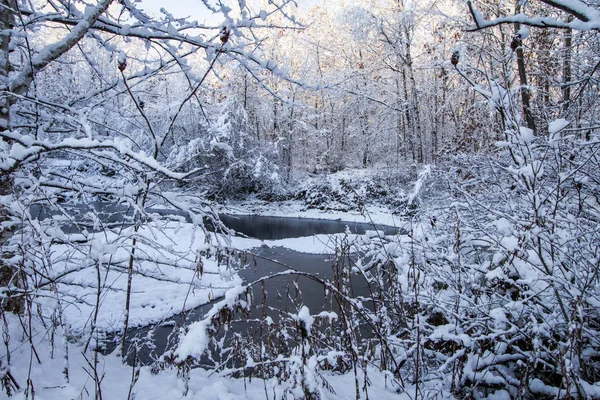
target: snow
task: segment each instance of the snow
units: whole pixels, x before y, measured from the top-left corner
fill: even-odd
[[[530,34],[530,30],[526,27],[525,26],[521,27],[517,33],[518,36],[523,40],[524,40],[528,38]]]
[[[320,318],[326,318],[328,319],[330,323],[338,318],[338,315],[334,312],[323,311],[316,315]]]
[[[322,234],[297,238],[293,238],[277,240],[264,240],[263,244],[269,247],[283,247],[298,252],[314,254],[334,254],[336,250],[336,246],[341,238],[346,237],[350,243],[357,239],[361,235],[350,234],[346,236],[346,234],[341,233],[329,235]]]
[[[475,23],[478,28],[484,28],[494,26],[501,23],[517,23],[544,28],[552,27],[563,28],[569,28],[577,30],[586,31],[600,30],[600,13],[596,8],[586,5],[583,1],[571,0],[553,1],[555,7],[573,10],[588,20],[586,21],[576,18],[568,22],[561,20],[549,17],[529,16],[523,13],[505,17],[496,18],[490,21],[486,20],[481,12],[472,6],[472,0],[467,1],[471,10]]]
[[[486,397],[487,400],[509,400],[513,397],[511,397],[509,392],[505,390],[499,390],[495,391]]]
[[[123,364],[121,358],[114,354],[98,356],[98,373],[102,378],[102,399],[127,399],[133,379],[137,372],[137,379],[131,389],[133,396],[138,399],[151,400],[176,399],[201,400],[253,400],[265,399],[265,390],[272,394],[282,386],[276,379],[235,379],[225,375],[202,369],[192,369],[189,373],[186,395],[186,383],[177,369],[167,369],[154,374],[151,367],[133,367]],[[29,370],[34,387],[36,399],[50,400],[79,399],[95,399],[95,386],[88,373],[92,373],[90,366],[84,357],[83,348],[66,341],[61,331],[56,332],[54,350],[44,343],[50,333],[38,322],[33,324],[33,342],[36,347],[36,355],[40,357],[40,363],[34,360],[30,365],[30,348],[21,342],[20,325],[13,315],[9,315],[9,322],[12,354],[10,370],[21,388],[25,388]],[[396,394],[394,383],[385,375],[370,367],[368,374],[371,385],[368,389],[370,397],[380,399],[408,400],[408,392],[414,387],[408,386],[405,394]],[[336,374],[325,371],[324,376],[336,393],[326,393],[324,400],[341,400],[355,397],[354,376],[350,374]],[[68,346],[68,367],[69,377],[68,382],[62,372],[65,365],[65,346]],[[22,400],[26,398],[22,392],[8,399]],[[0,359],[5,366],[6,359],[4,353],[0,353]],[[329,357],[335,361],[336,354],[332,353]],[[0,399],[7,395],[0,391]],[[362,379],[362,371],[359,370],[359,378]]]
[[[449,324],[436,327],[433,333],[428,337],[432,340],[441,340],[456,341],[463,344],[465,347],[469,347],[471,344],[471,338],[469,335],[462,333],[454,333],[457,327],[453,324]]]
[[[183,179],[190,174],[195,173],[195,169],[186,173],[178,173],[171,171],[160,163],[155,158],[151,157],[143,151],[133,151],[123,144],[123,140],[105,140],[101,141],[89,138],[81,139],[69,137],[55,143],[51,143],[43,140],[31,140],[28,136],[23,143],[21,136],[16,132],[3,132],[3,136],[15,141],[12,146],[15,150],[11,150],[11,154],[4,162],[0,164],[0,168],[8,170],[27,158],[43,152],[52,150],[57,151],[66,149],[75,150],[86,150],[90,151],[111,150],[115,150],[125,156],[129,157],[137,162],[165,175],[175,179]],[[107,158],[112,158],[111,154],[107,152],[102,155]],[[22,145],[27,142],[26,148]]]
[[[56,274],[68,271],[69,280],[63,280],[58,288],[62,299],[67,305],[63,312],[63,322],[68,325],[70,334],[85,333],[90,329],[90,321],[95,305],[96,287],[85,282],[96,282],[96,269],[91,265],[81,265],[84,259],[98,262],[105,271],[102,279],[103,293],[97,321],[99,331],[122,330],[124,314],[123,308],[127,276],[125,269],[113,266],[127,264],[132,236],[138,237],[138,252],[146,254],[146,260],[136,264],[129,317],[130,326],[139,326],[168,320],[171,315],[197,306],[220,297],[204,320],[193,322],[186,334],[182,333],[175,354],[181,361],[189,356],[200,357],[209,345],[210,318],[224,307],[232,307],[246,289],[234,271],[220,266],[212,259],[202,258],[203,274],[197,275],[198,251],[209,249],[204,232],[193,224],[175,220],[144,224],[137,233],[128,227],[118,235],[85,232],[90,245],[87,254],[79,256],[65,245],[53,245],[52,260]],[[257,379],[252,384],[216,374],[211,377],[209,371],[191,370],[187,396],[182,396],[185,386],[175,370],[167,370],[153,376],[148,367],[142,367],[134,391],[139,398],[188,398],[192,399],[231,398],[264,398],[264,384]],[[36,392],[39,398],[54,399],[93,396],[93,386],[85,372],[89,367],[83,358],[81,349],[70,349],[70,380],[67,384],[61,373],[61,348],[55,349],[54,360],[47,357],[48,346],[42,348],[42,364],[33,366],[32,375],[39,386]],[[231,237],[231,246],[240,249],[252,249],[262,246],[281,247],[314,254],[332,254],[335,243],[345,237],[352,242],[374,238],[383,234],[372,229],[365,236],[343,233],[332,235],[318,235],[289,239],[261,241],[253,238]],[[122,398],[129,390],[129,381],[132,371],[115,355],[101,356],[101,373],[105,374],[105,382],[112,382],[103,391],[104,398]],[[341,399],[354,394],[352,378],[347,375],[326,375],[337,394],[324,398]],[[295,318],[309,333],[316,317],[332,321],[338,318],[337,313],[325,311],[313,316],[307,306],[302,306]],[[26,375],[27,346],[18,346],[13,352],[12,372],[20,378]],[[385,384],[370,388],[370,395],[378,393],[378,398],[399,398],[395,392],[387,390]],[[57,305],[53,299],[40,297],[39,303],[49,312]],[[357,219],[357,215],[337,213],[326,215],[331,218]],[[374,371],[368,376],[371,381],[386,378],[381,373]],[[147,246],[144,238],[160,243],[164,248]],[[50,375],[43,372],[50,365],[57,365]],[[314,355],[307,361],[316,368],[317,359]],[[267,381],[274,389],[278,384],[274,381]],[[177,260],[170,258],[169,254],[178,254]],[[217,244],[217,238],[213,238],[213,245]],[[68,344],[73,348],[80,344]],[[309,380],[314,386],[318,382]],[[36,336],[41,340],[44,334]],[[271,318],[267,323],[274,324]]]
[[[231,270],[224,269],[213,259],[203,259],[203,272],[200,277],[196,268],[198,251],[204,247],[206,237],[202,231],[191,224],[170,222],[161,227],[145,226],[137,233],[138,237],[152,238],[164,244],[166,249],[151,248],[142,240],[138,241],[138,252],[145,253],[147,261],[137,263],[132,283],[131,308],[129,315],[130,326],[140,326],[161,321],[174,314],[194,308],[224,294],[226,290],[239,284],[242,280]],[[91,243],[88,255],[80,255],[65,245],[56,245],[53,249],[54,274],[69,273],[59,286],[62,298],[66,303],[63,316],[75,332],[82,332],[89,328],[90,318],[95,309],[96,285],[84,284],[97,281],[96,269],[87,263],[85,259],[97,260],[101,264],[103,293],[97,324],[100,330],[109,331],[120,330],[123,326],[127,276],[126,269],[118,266],[128,264],[130,240],[133,228],[129,228],[121,233],[122,240],[114,234],[89,233],[87,238]],[[46,305],[47,299],[40,302]]]
[[[418,175],[417,181],[415,182],[414,187],[412,193],[408,197],[408,203],[413,204],[415,200],[419,195],[425,181],[431,174],[431,165],[424,165]]]
[[[549,386],[545,384],[540,380],[534,377],[529,383],[529,387],[533,393],[537,393],[548,396],[557,397],[561,397],[558,389]]]
[[[518,248],[518,238],[514,236],[508,236],[503,238],[502,238],[500,243],[503,248],[508,251],[511,251]]]
[[[126,63],[127,57],[124,51],[120,51],[118,55],[117,62],[120,64]]]
[[[532,129],[525,127],[519,127],[519,132],[517,136],[517,138],[520,144],[526,145],[531,143],[532,142],[534,137],[534,133]]]
[[[501,267],[498,267],[486,273],[486,279],[491,280],[497,279],[501,281],[506,279],[507,278],[504,272]],[[496,256],[493,261],[495,265],[496,264],[505,257],[503,253],[498,253],[496,254],[500,257],[496,258]]]
[[[496,309],[493,309],[489,312],[489,316],[494,320],[494,324],[497,330],[498,329],[505,329],[506,325],[508,322],[504,309],[500,308],[494,308]]]
[[[306,331],[309,336],[311,331],[314,320],[313,316],[311,316],[310,311],[307,306],[302,306],[296,317],[296,319],[303,327]]]
[[[553,148],[557,149],[559,144],[560,138],[560,134],[563,129],[571,122],[565,119],[558,119],[549,123],[548,127],[549,135],[549,145]]]
[[[499,232],[504,234],[508,234],[512,232],[513,228],[513,224],[508,220],[503,217],[495,221],[495,225]]]
[[[183,335],[175,353],[182,360],[189,356],[197,358],[201,358],[202,356],[208,348],[209,342],[210,340],[208,332],[210,320],[202,320],[193,323],[189,326],[189,330],[187,334]]]
[[[211,147],[216,150],[222,152],[226,154],[228,158],[232,158],[233,156],[233,148],[229,145],[226,143],[214,141],[212,142],[211,143]]]

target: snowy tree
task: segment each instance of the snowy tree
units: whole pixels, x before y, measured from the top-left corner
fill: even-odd
[[[2,311],[24,311],[29,317],[41,306],[43,316],[53,315],[54,326],[68,334],[69,321],[63,313],[65,305],[80,301],[92,310],[82,332],[87,351],[101,335],[99,327],[103,300],[111,290],[123,291],[123,304],[113,328],[122,332],[122,355],[129,350],[125,340],[129,327],[136,322],[131,284],[139,275],[178,284],[179,278],[165,277],[162,268],[176,268],[191,273],[186,284],[194,286],[202,277],[201,260],[194,247],[183,249],[168,244],[169,227],[147,212],[152,205],[170,206],[203,230],[203,215],[216,220],[216,214],[204,197],[170,192],[176,185],[198,179],[208,173],[201,164],[190,168],[186,161],[167,157],[177,142],[203,134],[206,125],[201,116],[207,94],[209,77],[221,63],[235,62],[255,79],[264,71],[276,71],[276,65],[247,50],[262,39],[260,31],[300,26],[286,10],[290,2],[271,3],[262,10],[253,10],[242,2],[236,10],[222,4],[214,7],[206,3],[207,11],[222,15],[223,24],[213,26],[175,17],[164,10],[158,19],[145,14],[136,2],[103,0],[91,4],[81,1],[35,2],[6,0],[0,4],[3,35],[0,49],[2,85],[0,144],[0,166],[3,171],[0,184]],[[221,127],[214,127],[211,149],[203,149],[230,159],[229,151],[241,138],[220,136],[241,133],[223,119]],[[83,284],[80,293],[68,290],[83,270],[95,271],[96,282]],[[110,280],[113,272],[126,277],[124,285],[112,288]],[[249,176],[264,174],[256,159]],[[235,120],[237,107],[225,111],[223,118]],[[279,13],[285,16],[276,23],[268,21]],[[35,390],[28,381],[26,394]],[[88,287],[96,293],[90,301]],[[2,381],[5,386],[10,384],[3,374]],[[96,380],[96,390],[100,392],[100,380]],[[56,302],[49,308],[48,297]]]
[[[274,397],[327,398],[330,376],[353,374],[353,396],[369,396],[370,370],[379,372],[394,389],[414,397],[598,397],[599,259],[599,23],[598,1],[584,1],[334,1],[296,6],[294,0],[197,3],[220,22],[202,23],[161,11],[158,17],[147,15],[139,1],[0,0],[0,229],[0,314],[7,357],[0,359],[0,380],[4,391],[34,397],[36,381],[11,372],[9,321],[18,321],[20,336],[30,344],[30,360],[36,358],[33,337],[47,337],[49,348],[64,347],[64,381],[69,381],[68,342],[54,343],[56,334],[81,342],[90,394],[100,399],[103,389],[99,352],[109,332],[115,332],[119,356],[134,363],[141,349],[151,349],[155,371],[175,367],[187,396],[193,369],[209,359],[223,375],[258,377],[273,384]],[[293,207],[365,211],[369,200],[398,212],[404,228],[396,237],[375,232],[331,237],[331,279],[279,263],[287,269],[243,284],[230,266],[261,256],[233,250],[216,213],[221,201],[291,199],[295,179],[306,179]],[[247,318],[262,283],[289,275],[308,280],[323,290],[328,309],[319,314],[302,304],[301,286],[276,313],[280,317],[248,320],[248,333],[230,329],[235,318]],[[180,311],[165,354],[154,354],[153,328],[144,339],[131,339],[132,328],[147,323],[162,323]],[[213,308],[198,321],[186,325],[187,311],[218,296]],[[350,283],[359,276],[369,292],[357,297]],[[300,11],[308,22],[301,26],[292,13]],[[137,379],[134,364],[129,395]]]

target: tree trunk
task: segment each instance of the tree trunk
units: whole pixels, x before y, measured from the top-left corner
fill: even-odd
[[[414,73],[411,51],[411,46],[412,42],[409,27],[405,27],[404,32],[405,38],[405,54],[404,58],[405,62],[405,66],[408,72],[408,80],[410,83],[410,97],[406,96],[409,98],[411,121],[411,125],[413,148],[413,161],[415,161],[415,149],[416,151],[416,160],[419,164],[424,162],[422,129],[421,122],[419,98],[417,89],[417,85]]]
[[[3,92],[8,89],[8,77],[10,68],[9,55],[9,46],[11,35],[4,34],[0,36],[0,86]],[[16,9],[15,0],[0,0],[0,29],[4,32],[8,32],[14,28],[14,15],[8,8]],[[0,130],[4,130],[9,129],[10,115],[9,109],[10,111],[9,97],[5,95],[0,98]]]
[[[568,29],[565,33],[564,40],[564,48],[565,52],[563,62],[563,80],[562,93],[563,111],[566,112],[570,106],[571,96],[571,91],[572,71],[571,67],[572,51],[572,30]]]
[[[525,65],[524,54],[522,43],[522,39],[518,34],[521,28],[521,24],[515,23],[514,27],[515,31],[515,38],[516,50],[515,48],[518,71],[520,82],[520,91],[524,116],[528,128],[536,132],[535,122],[531,108],[531,98]],[[518,14],[521,11],[520,2],[518,2],[514,11]]]
[[[408,143],[407,150],[407,154],[410,148],[411,158],[413,162],[416,160],[415,149],[414,137],[412,134],[412,128],[414,125],[412,121],[411,107],[410,106],[411,102],[409,96],[407,80],[405,67],[403,65],[401,73],[403,89],[404,101],[406,126],[405,131],[405,147]],[[408,136],[406,130],[411,129],[411,134]]]
[[[524,55],[522,46],[520,46],[516,49],[517,63],[520,82],[520,91],[524,115],[527,126],[530,130],[536,131],[535,122],[531,108],[531,98],[527,77],[524,60]],[[517,23],[516,26],[520,26]]]
[[[10,298],[11,294],[10,287],[19,286],[19,278],[18,269],[6,263],[7,259],[11,258],[12,253],[4,248],[14,233],[14,228],[9,228],[8,222],[10,218],[9,211],[0,206],[0,249],[2,249],[0,259],[0,288],[9,288],[7,295],[10,297],[0,305],[6,311],[22,312],[24,302],[21,298]],[[8,78],[10,69],[9,52],[10,35],[5,34],[0,36],[0,89],[5,92],[8,91]],[[0,29],[4,32],[8,32],[15,27],[14,13],[8,9],[16,9],[16,5],[15,0],[0,0]],[[5,95],[0,98],[0,130],[2,131],[10,129],[10,106],[9,97]],[[8,196],[12,195],[12,186],[11,177],[5,170],[0,177],[0,197]]]

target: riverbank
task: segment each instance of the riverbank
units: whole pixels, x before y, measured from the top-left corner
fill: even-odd
[[[297,218],[309,218],[344,221],[357,223],[380,224],[408,230],[410,226],[410,217],[418,207],[429,207],[431,200],[442,193],[439,180],[434,177],[433,166],[425,165],[418,170],[412,169],[403,174],[397,172],[357,169],[351,169],[321,176],[306,177],[293,192],[293,197],[284,200],[272,199],[266,200],[254,197],[249,197],[243,200],[228,200],[219,205],[219,212],[232,215],[246,215],[275,216]]]
[[[292,200],[272,202],[257,199],[244,201],[229,201],[218,207],[219,211],[225,214],[236,215],[246,215],[269,216],[296,218],[307,218],[329,220],[335,220],[356,223],[381,224],[394,227],[403,228],[406,226],[406,217],[401,215],[393,214],[391,208],[380,205],[365,205],[362,212],[350,210],[351,211],[339,211],[327,209],[308,208],[305,203],[299,200]]]
[[[255,237],[225,236],[206,231],[186,221],[155,221],[145,225],[137,232],[130,226],[117,234],[110,231],[71,235],[70,240],[86,240],[89,245],[87,252],[82,254],[81,249],[66,245],[54,245],[51,250],[52,273],[56,276],[69,276],[57,283],[56,290],[38,300],[48,314],[58,307],[57,302],[62,304],[61,311],[63,322],[70,326],[72,336],[85,337],[94,329],[104,332],[117,332],[123,330],[128,281],[127,266],[133,238],[136,237],[136,251],[144,255],[135,265],[135,273],[132,277],[128,327],[144,326],[165,321],[172,315],[196,308],[224,295],[227,290],[242,283],[237,272],[238,264],[221,258],[218,252],[245,251],[262,247],[280,247],[304,253],[331,255],[335,250],[335,242],[343,235],[350,241],[359,240],[361,236],[354,227],[344,234],[347,226],[344,222],[334,224],[333,230],[322,227],[318,220],[297,220],[303,216],[330,216],[322,220],[324,225],[333,220],[342,220],[351,225],[357,216],[340,213],[334,214],[298,213],[296,218],[269,218],[263,230],[275,229],[286,224],[307,225],[310,233],[280,239],[266,240],[259,235]],[[244,215],[242,207],[237,207],[238,215]],[[362,233],[370,225],[361,225]],[[256,224],[256,219],[250,219],[247,223]],[[237,225],[246,223],[243,218]]]

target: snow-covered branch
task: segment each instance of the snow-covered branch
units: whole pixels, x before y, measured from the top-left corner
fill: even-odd
[[[126,157],[144,166],[169,178],[177,180],[182,180],[203,170],[201,168],[197,168],[185,173],[180,173],[174,172],[163,166],[155,158],[148,156],[144,151],[134,152],[125,142],[117,140],[108,140],[82,139],[68,138],[56,143],[52,143],[45,141],[36,140],[27,136],[22,136],[9,131],[0,132],[0,137],[14,141],[14,142],[4,162],[0,165],[0,169],[9,172],[14,171],[20,164],[40,155],[46,153],[68,150],[90,152],[96,150],[111,150],[121,155],[119,159]]]
[[[565,21],[551,17],[531,16],[521,13],[515,15],[496,18],[488,21],[479,10],[475,8],[472,0],[468,0],[467,4],[476,27],[469,30],[474,31],[480,30],[503,24],[512,24],[516,23],[529,26],[541,28],[548,28],[571,29],[582,31],[596,31],[600,30],[600,11],[597,9],[577,0],[569,1],[555,1],[547,0],[543,2],[555,8],[563,11],[576,18],[574,19]]]
[[[76,23],[75,27],[61,40],[45,47],[27,63],[25,63],[24,68],[18,75],[13,78],[9,86],[11,92],[19,94],[24,94],[28,89],[36,73],[68,51],[80,41],[89,31],[99,18],[108,8],[113,0],[101,0],[97,6],[93,8],[87,8],[84,17]]]

